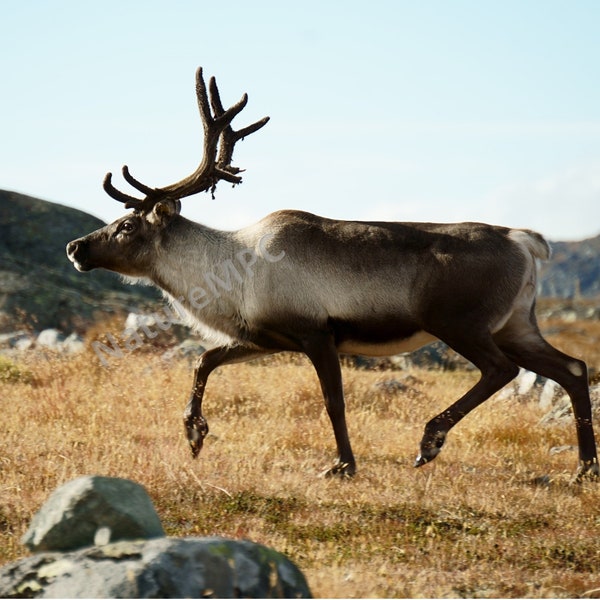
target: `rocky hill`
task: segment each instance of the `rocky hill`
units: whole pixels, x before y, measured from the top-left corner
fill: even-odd
[[[139,307],[160,297],[153,289],[123,284],[118,276],[108,272],[98,271],[88,274],[79,274],[65,256],[65,247],[68,242],[103,225],[103,222],[81,211],[16,193],[0,190],[0,331],[12,331],[26,325],[38,330],[53,326],[67,332],[82,330],[92,319],[118,311],[139,310]]]
[[[67,333],[84,330],[91,320],[117,312],[139,311],[149,303],[155,306],[160,295],[153,289],[123,284],[117,275],[103,271],[94,271],[89,274],[79,274],[66,258],[65,247],[68,242],[103,225],[101,221],[81,211],[16,193],[0,190],[0,332],[13,331],[26,324],[38,330],[53,326]],[[579,242],[553,242],[553,259],[542,267],[540,280],[541,296],[565,299],[579,298],[600,299],[600,236]]]
[[[600,235],[577,242],[552,242],[552,257],[550,262],[543,264],[540,281],[541,285],[541,295],[545,297],[560,298],[600,298]]]

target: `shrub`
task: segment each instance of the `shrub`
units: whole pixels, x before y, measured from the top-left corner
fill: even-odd
[[[26,368],[20,366],[8,358],[0,356],[0,382],[15,383],[31,383],[33,379],[33,374]]]

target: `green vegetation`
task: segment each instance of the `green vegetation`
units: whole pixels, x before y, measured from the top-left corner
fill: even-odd
[[[33,375],[30,370],[21,366],[7,358],[0,355],[0,382],[5,383],[14,383],[18,382],[25,383],[31,383],[33,380]]]

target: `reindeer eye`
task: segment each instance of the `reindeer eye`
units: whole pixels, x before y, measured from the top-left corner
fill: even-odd
[[[134,223],[130,221],[124,221],[119,228],[118,233],[130,233],[134,231],[135,227]]]

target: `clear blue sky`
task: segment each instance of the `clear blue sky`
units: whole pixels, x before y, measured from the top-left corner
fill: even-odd
[[[192,172],[200,159],[201,128],[195,102],[194,73],[198,65],[217,77],[224,103],[231,104],[247,91],[250,104],[236,121],[238,127],[270,114],[270,124],[238,145],[233,163],[247,169],[243,185],[234,189],[222,183],[213,202],[207,194],[185,200],[183,214],[216,227],[237,228],[280,208],[298,208],[337,218],[436,221],[476,220],[537,229],[554,240],[580,239],[600,234],[600,2],[595,0],[351,1],[158,1],[0,0],[0,186],[85,210],[110,221],[123,213],[122,206],[104,194],[100,185],[106,171],[118,173],[125,162],[134,175],[153,186],[166,185]]]

